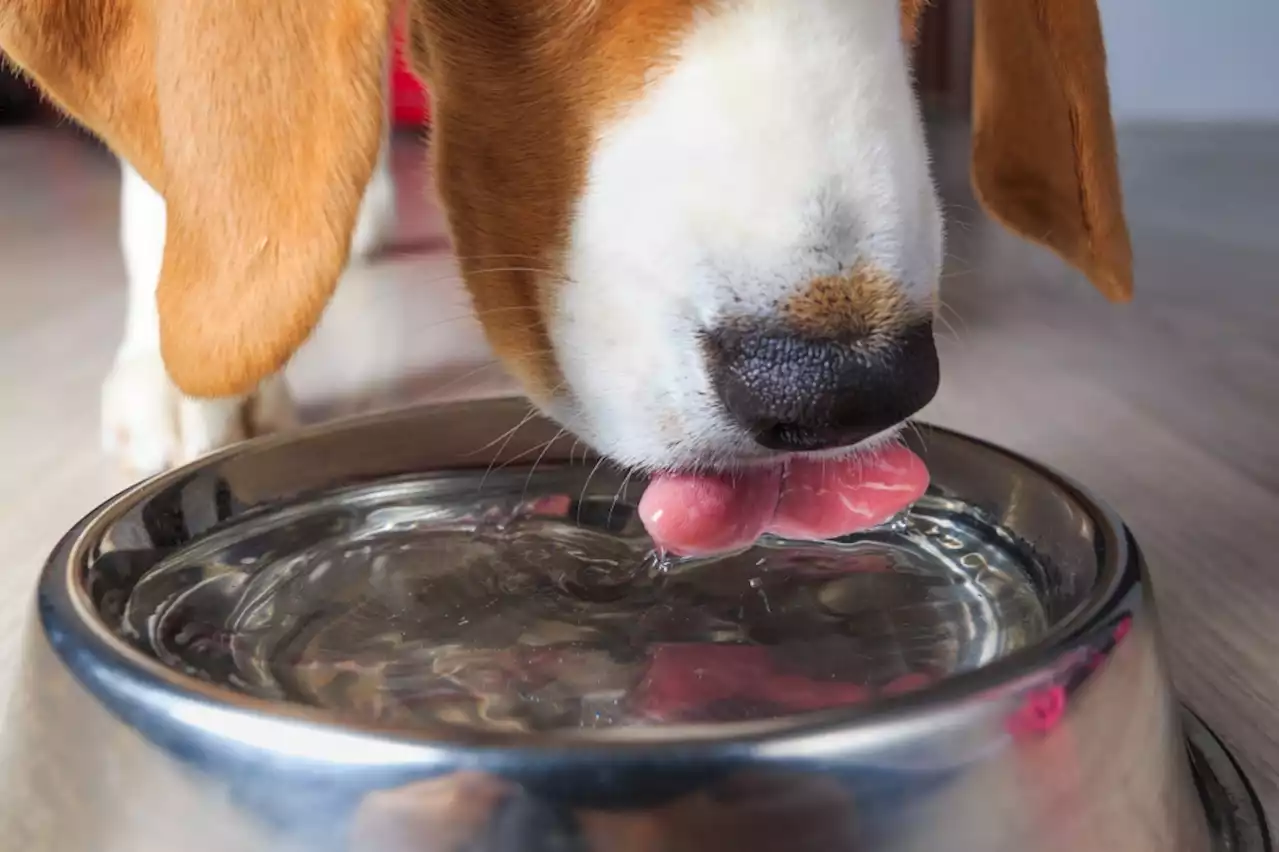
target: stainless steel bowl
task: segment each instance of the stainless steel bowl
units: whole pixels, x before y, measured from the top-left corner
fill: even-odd
[[[67,852],[350,850],[744,850],[1016,852],[1266,850],[1270,841],[1248,786],[1218,741],[1175,703],[1159,660],[1157,632],[1137,544],[1111,512],[1063,477],[1005,451],[943,430],[925,428],[914,439],[935,480],[929,497],[894,526],[823,546],[771,541],[731,560],[675,566],[648,555],[632,509],[641,484],[575,455],[574,443],[516,401],[490,401],[381,416],[247,444],[135,487],[97,509],[61,541],[44,570],[20,679],[9,710],[0,833],[13,848]]]

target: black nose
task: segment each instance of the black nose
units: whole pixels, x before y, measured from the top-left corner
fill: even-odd
[[[932,400],[939,383],[939,370],[931,323],[921,321],[894,334],[869,336],[852,342],[807,337],[783,330],[727,327],[708,333],[704,343],[713,386],[730,417],[765,447],[789,451],[805,451],[850,445],[898,424]]]

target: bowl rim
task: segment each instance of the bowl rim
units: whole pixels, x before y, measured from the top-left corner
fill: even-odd
[[[1046,669],[1100,631],[1143,587],[1142,555],[1129,531],[1111,508],[1073,480],[1047,466],[991,442],[944,427],[919,422],[927,432],[993,452],[1039,476],[1074,500],[1091,518],[1098,540],[1098,582],[1082,602],[1041,640],[979,668],[952,675],[929,687],[856,705],[743,722],[669,725],[655,727],[525,733],[475,729],[445,724],[409,727],[387,726],[346,720],[323,708],[261,698],[214,685],[172,669],[121,639],[101,620],[81,580],[90,568],[89,552],[109,526],[151,494],[240,455],[400,420],[409,421],[450,409],[460,414],[507,398],[427,405],[342,418],[237,444],[128,487],[89,511],[55,546],[42,569],[37,588],[38,626],[60,660],[96,699],[141,726],[157,712],[180,725],[212,726],[247,743],[276,750],[290,746],[273,738],[300,725],[344,750],[358,744],[370,762],[393,765],[418,765],[453,760],[461,750],[492,764],[495,755],[553,755],[560,761],[589,760],[606,753],[611,761],[628,755],[642,761],[711,750],[729,757],[766,746],[772,755],[786,758],[812,753],[817,737],[826,743],[834,733],[853,748],[863,741],[883,746],[887,739],[907,740],[987,691],[1040,682]]]

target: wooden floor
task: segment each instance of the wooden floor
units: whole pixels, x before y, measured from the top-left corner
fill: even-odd
[[[1185,699],[1226,739],[1251,775],[1275,825],[1277,752],[1277,131],[1272,126],[1253,129],[1141,129],[1122,133],[1126,192],[1138,266],[1138,299],[1131,307],[1111,307],[1045,252],[1011,238],[984,220],[966,189],[965,135],[953,126],[936,131],[938,170],[950,214],[949,267],[943,293],[953,334],[944,335],[944,386],[926,418],[1006,444],[1056,466],[1111,502],[1133,527],[1149,558],[1172,669]],[[124,283],[117,245],[117,172],[109,157],[66,131],[32,130],[0,134],[0,544],[8,557],[0,566],[0,676],[13,660],[14,636],[42,558],[63,530],[124,482],[97,450],[97,392],[121,329]],[[439,212],[422,198],[422,158],[411,141],[396,147],[397,174],[405,191],[402,228],[406,250],[349,277],[323,329],[292,369],[300,396],[315,410],[329,413],[437,397],[502,392],[512,386],[491,366],[446,254]]]

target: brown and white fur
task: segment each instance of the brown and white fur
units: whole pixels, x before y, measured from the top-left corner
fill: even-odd
[[[412,66],[432,86],[435,170],[459,262],[491,345],[538,405],[610,458],[643,470],[730,466],[786,455],[759,446],[716,398],[703,342],[708,331],[742,321],[878,340],[933,314],[944,236],[908,64],[920,0],[411,0],[409,13]],[[126,176],[124,237],[131,281],[129,327],[104,397],[107,440],[137,467],[154,470],[286,419],[287,393],[275,376],[316,324],[345,265],[377,233],[388,194],[382,98],[389,8],[385,0],[0,0],[0,46],[66,110],[102,136],[138,173]],[[1057,250],[1115,299],[1127,297],[1130,275],[1094,0],[978,0],[974,180],[987,209],[1012,228]]]
[[[216,398],[201,398],[184,395],[167,374],[160,349],[160,321],[155,300],[165,245],[165,209],[163,197],[125,161],[121,161],[120,240],[127,281],[126,317],[123,337],[103,386],[101,404],[101,446],[133,476],[145,476],[185,463],[239,440],[292,427],[297,423],[291,395],[282,374],[269,377],[251,394]],[[384,126],[378,158],[362,201],[351,242],[351,263],[365,263],[390,242],[395,223],[395,183],[390,169],[389,120]]]

